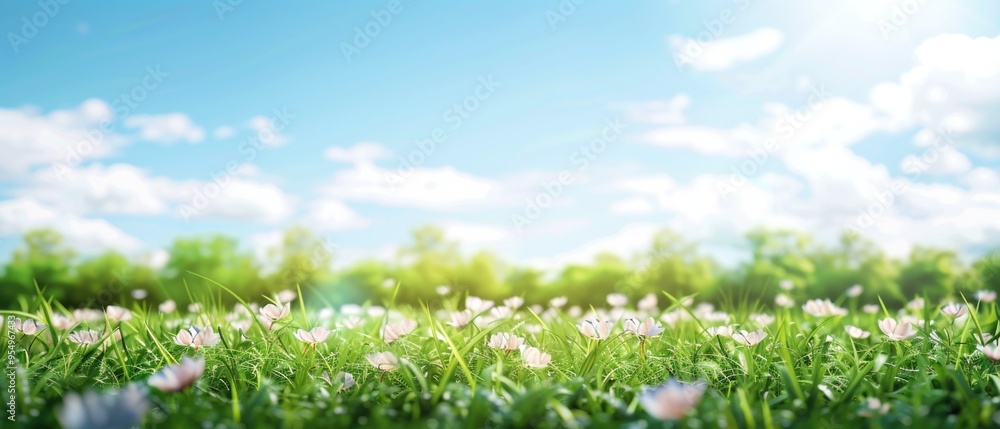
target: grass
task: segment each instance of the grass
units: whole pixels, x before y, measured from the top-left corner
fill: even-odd
[[[993,303],[968,303],[970,314],[955,321],[930,305],[918,310],[881,309],[873,315],[860,311],[855,299],[839,299],[850,311],[843,316],[815,317],[798,308],[709,308],[692,304],[685,306],[666,295],[659,297],[660,311],[636,311],[632,304],[620,310],[596,309],[603,319],[615,321],[609,339],[595,340],[584,336],[576,325],[587,315],[568,309],[522,307],[511,316],[492,321],[489,310],[461,330],[449,325],[450,312],[463,307],[464,297],[448,296],[428,307],[348,307],[322,312],[297,299],[290,312],[271,329],[249,314],[257,308],[242,300],[235,309],[203,299],[201,312],[160,313],[155,303],[131,301],[131,319],[119,322],[108,318],[81,322],[70,330],[48,328],[32,336],[13,331],[4,323],[4,338],[13,338],[16,367],[16,423],[5,420],[3,427],[59,427],[57,416],[67,393],[91,390],[111,392],[133,383],[147,394],[151,408],[142,421],[142,427],[247,427],[251,428],[378,427],[693,427],[762,428],[793,427],[987,427],[1000,425],[1000,384],[995,363],[979,350],[978,332],[997,333],[997,309]],[[709,388],[682,421],[663,421],[653,418],[640,401],[642,392],[671,378],[690,382],[704,380]],[[164,366],[176,364],[186,355],[205,359],[205,373],[191,386],[181,392],[163,393],[145,381]],[[487,347],[491,335],[502,332],[513,333],[552,357],[546,368],[527,367],[518,350],[504,351]],[[40,295],[20,302],[21,309],[1,312],[10,317],[35,318],[51,328],[55,315],[73,313]],[[211,326],[221,336],[219,344],[195,349],[174,344],[175,334],[190,326]],[[877,321],[891,316],[901,320],[908,310],[910,320],[924,323],[909,340],[891,341],[881,332]],[[665,332],[645,341],[623,332],[624,317],[660,319]],[[706,328],[730,325],[768,333],[760,343],[748,347],[727,336],[708,336]],[[383,326],[403,319],[415,319],[418,328],[388,344],[383,340]],[[294,331],[317,326],[331,328],[332,335],[314,348],[296,338]],[[371,365],[365,355],[389,351],[400,359],[397,370],[385,372]],[[100,332],[101,342],[87,347],[68,340],[68,333],[88,329]],[[357,384],[343,390],[335,375],[342,371],[352,374]],[[847,324],[871,333],[869,338],[855,339],[846,333]],[[762,312],[774,317],[772,323],[753,316]]]

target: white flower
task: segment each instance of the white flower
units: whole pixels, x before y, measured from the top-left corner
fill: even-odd
[[[845,328],[846,332],[852,337],[856,339],[864,339],[870,337],[871,333],[863,330],[855,326],[850,325],[846,325]]]
[[[276,294],[276,300],[280,303],[289,303],[293,301],[298,298],[298,294],[294,291],[287,289],[281,291]]]
[[[184,356],[178,365],[170,365],[163,368],[148,379],[147,383],[163,392],[175,392],[183,390],[194,383],[197,379],[201,377],[205,369],[205,362],[204,358],[191,359],[190,357]]]
[[[435,288],[435,291],[438,295],[443,296],[448,295],[451,291],[450,287],[446,285],[440,285]]]
[[[68,339],[72,342],[78,344],[85,345],[89,345],[96,344],[100,340],[100,336],[98,332],[93,330],[83,330],[81,331],[76,331],[69,334]]]
[[[979,300],[984,302],[991,303],[995,301],[997,297],[997,293],[995,291],[987,290],[982,290],[977,292],[975,296]]]
[[[599,319],[594,319],[592,320],[585,320],[580,324],[576,326],[584,335],[593,339],[601,340],[609,337],[612,326],[612,322],[608,321],[602,321]]]
[[[258,310],[262,317],[261,319],[268,327],[270,330],[275,322],[288,316],[290,312],[290,304],[286,303],[280,307],[274,304],[268,304]]]
[[[397,285],[397,281],[395,279],[391,278],[385,278],[382,283],[382,287],[387,288],[391,288]]]
[[[337,391],[342,391],[350,388],[355,385],[355,380],[353,375],[342,371],[337,373],[333,380],[329,377],[328,373],[324,371],[321,375],[320,378],[326,381],[330,386],[339,386]]]
[[[879,321],[879,326],[883,333],[894,341],[905,340],[914,336],[917,332],[910,323],[904,322],[897,324],[896,320],[890,317]]]
[[[758,330],[751,332],[745,330],[741,330],[732,334],[732,338],[738,342],[749,347],[753,346],[759,343],[767,337],[767,333],[762,330],[758,329]]]
[[[944,314],[951,317],[956,318],[966,315],[968,313],[968,309],[966,305],[955,303],[949,303],[939,310]]]
[[[522,348],[521,353],[522,359],[525,365],[525,366],[533,368],[546,368],[551,361],[551,356],[534,347],[527,346],[527,347]]]
[[[874,314],[878,313],[881,309],[882,308],[878,305],[874,304],[867,304],[862,306],[862,311],[867,314]]]
[[[378,369],[389,372],[394,371],[398,366],[398,359],[392,352],[377,352],[365,356],[369,363]]]
[[[76,323],[72,318],[59,314],[51,314],[51,320],[54,327],[61,330],[67,330],[72,328]]]
[[[906,305],[907,309],[916,312],[924,308],[925,302],[923,298],[917,297],[911,301]]]
[[[199,313],[201,312],[203,307],[201,303],[195,302],[188,304],[187,308],[189,313]]]
[[[665,330],[651,316],[642,322],[635,318],[631,318],[624,321],[624,328],[625,332],[631,334],[639,336],[640,338],[655,337],[662,333]]]
[[[109,318],[116,321],[122,322],[130,320],[132,316],[131,312],[125,308],[111,305],[106,307],[106,313]]]
[[[340,325],[349,329],[353,329],[358,327],[365,323],[363,319],[357,316],[349,316],[344,318],[340,320]]]
[[[500,307],[493,307],[490,311],[491,315],[496,319],[504,319],[509,318],[514,315],[514,311],[509,307],[504,306]]]
[[[144,390],[140,390],[134,383],[130,383],[123,389],[102,394],[91,390],[82,394],[70,393],[65,394],[62,408],[57,412],[57,416],[64,429],[124,428],[138,426],[142,420],[149,407],[148,395]]]
[[[979,343],[984,344],[988,342],[993,338],[993,334],[988,332],[983,332],[979,334],[973,334]]]
[[[299,328],[294,334],[296,338],[303,342],[311,344],[316,344],[325,342],[328,338],[331,332],[322,327],[318,326],[308,331]]]
[[[637,309],[641,311],[652,311],[656,309],[658,304],[658,300],[656,294],[649,293],[637,302]]]
[[[514,296],[504,300],[504,305],[512,310],[516,310],[520,308],[524,303],[524,299],[518,296]]]
[[[771,315],[767,314],[759,313],[754,313],[749,316],[751,320],[762,326],[766,326],[769,325],[775,321],[775,317]]]
[[[415,330],[417,326],[417,321],[410,319],[405,319],[399,322],[386,325],[383,330],[383,338],[386,343],[390,343],[401,337],[410,333]]]
[[[1000,361],[1000,348],[996,345],[979,345],[977,348],[988,358],[993,361]]]
[[[828,299],[824,300],[815,299],[817,300],[808,300],[802,307],[805,312],[815,317],[819,317],[842,316],[848,313],[846,309],[838,307]]]
[[[778,294],[775,299],[775,304],[780,307],[787,308],[792,308],[795,304],[794,300],[788,296],[784,294]]]
[[[461,329],[468,325],[471,321],[473,317],[471,310],[465,309],[467,310],[451,312],[450,317],[451,321],[447,324],[454,327],[457,329]]]
[[[884,405],[878,398],[870,397],[865,400],[864,408],[857,413],[863,417],[871,417],[875,414],[884,415],[889,411],[889,404],[885,403]]]
[[[46,326],[38,322],[33,319],[29,319],[22,323],[22,320],[19,318],[15,318],[15,331],[21,332],[25,335],[34,335],[45,328]]]
[[[735,333],[733,326],[714,326],[716,327],[711,327],[706,330],[706,334],[711,337],[719,336],[723,336],[730,337]]]
[[[606,300],[608,304],[615,308],[622,307],[628,304],[628,299],[626,295],[618,293],[614,293],[607,295]]]
[[[187,347],[192,347],[196,349],[201,346],[212,346],[217,344],[221,339],[220,335],[213,332],[210,326],[201,329],[195,326],[192,326],[187,329],[182,330],[175,336],[174,341],[176,344]]]
[[[662,420],[680,420],[697,406],[707,388],[707,384],[703,382],[689,383],[680,382],[672,378],[661,385],[644,391],[640,396],[640,402],[645,410],[653,417]]]
[[[471,311],[475,314],[479,314],[488,310],[494,306],[494,302],[490,300],[485,300],[481,298],[471,295],[466,298],[465,303],[465,307]]]
[[[794,289],[795,285],[791,280],[785,279],[786,280],[782,280],[779,282],[779,286],[782,290],[789,291],[793,289]]]
[[[147,291],[143,289],[135,289],[130,292],[133,299],[140,300],[141,300],[145,299],[148,295]]]
[[[79,322],[84,321],[88,321],[92,322],[101,321],[104,319],[104,313],[97,310],[91,309],[78,309],[73,311],[73,316],[75,320]]]
[[[158,306],[159,311],[166,314],[173,313],[176,309],[176,305],[175,301],[171,300],[167,300],[162,303]]]
[[[508,351],[520,348],[524,340],[521,338],[509,333],[498,333],[491,336],[488,342],[488,346],[491,348]]]
[[[552,298],[549,302],[549,306],[556,308],[560,308],[566,305],[568,301],[568,297],[562,296],[560,297]]]
[[[660,317],[660,320],[672,327],[676,326],[679,323],[690,319],[690,314],[686,311],[682,309],[678,309],[673,311],[665,313]]]
[[[860,285],[855,285],[851,287],[845,292],[846,296],[854,298],[860,296],[863,292],[863,287]]]

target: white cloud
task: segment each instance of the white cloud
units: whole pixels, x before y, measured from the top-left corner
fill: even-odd
[[[253,131],[259,136],[260,140],[265,146],[274,147],[286,144],[292,141],[290,137],[282,134],[278,131],[283,127],[275,123],[270,117],[259,115],[250,119],[248,124]]]
[[[305,221],[308,226],[320,231],[328,231],[358,229],[363,228],[369,225],[370,221],[362,216],[342,202],[334,199],[321,199],[313,202]]]
[[[704,43],[696,39],[677,36],[673,36],[669,39],[676,57],[682,63],[690,64],[693,69],[707,71],[716,71],[728,69],[739,63],[751,61],[775,52],[781,45],[784,39],[783,33],[779,29],[767,27],[755,30],[749,33],[729,38],[720,38]]]
[[[509,242],[516,234],[511,228],[492,225],[463,222],[450,221],[442,223],[441,227],[445,234],[446,239],[460,242],[461,244],[473,247],[479,247],[494,246],[501,243]]]
[[[744,124],[732,129],[721,129],[703,126],[674,126],[658,128],[638,135],[638,140],[653,145],[670,149],[687,149],[708,155],[731,156],[741,156],[746,154],[749,149],[762,140],[753,127]]]
[[[359,163],[369,163],[379,159],[387,158],[391,156],[392,152],[378,143],[370,142],[361,142],[347,148],[339,147],[330,147],[324,152],[325,158],[335,161],[354,164]]]
[[[139,138],[145,140],[166,143],[171,143],[179,141],[186,141],[190,143],[196,143],[202,141],[205,136],[204,130],[194,124],[186,114],[180,113],[167,113],[169,114],[148,115],[135,114],[125,118],[124,125],[129,128],[139,128]]]
[[[624,111],[630,123],[638,123],[667,124],[672,125],[681,124],[686,122],[685,112],[691,104],[691,98],[685,94],[678,94],[671,99],[666,101],[655,101],[639,102],[616,104],[612,106]]]
[[[630,215],[639,215],[651,213],[653,209],[653,206],[648,199],[640,197],[634,197],[632,198],[628,198],[617,201],[611,205],[610,210],[613,214]]]
[[[31,107],[16,109],[0,109],[0,174],[0,178],[8,178],[21,175],[38,166],[51,167],[58,162],[70,169],[86,160],[107,156],[117,147],[125,143],[124,138],[102,131],[102,123],[106,125],[104,129],[109,129],[114,117],[111,106],[100,99],[88,99],[75,108],[66,110],[55,110],[45,115]]]
[[[199,218],[214,218],[271,223],[275,223],[285,220],[292,214],[295,201],[274,184],[237,176],[231,179],[225,186],[218,187],[213,182],[187,181],[185,203],[178,212],[182,217]],[[211,191],[217,187],[221,188],[217,194]]]
[[[124,232],[103,219],[82,218],[53,209],[28,198],[0,201],[0,235],[12,236],[23,234],[33,229],[50,228],[57,230],[62,234],[67,245],[87,253],[113,249],[124,252],[134,252],[142,247],[141,242],[136,238]]]

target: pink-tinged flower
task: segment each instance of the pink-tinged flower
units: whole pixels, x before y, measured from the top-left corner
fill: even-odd
[[[329,338],[330,333],[327,329],[317,326],[308,331],[299,328],[294,334],[296,338],[303,342],[311,344],[316,344],[325,342]]]
[[[867,314],[874,314],[878,313],[881,309],[882,308],[878,305],[872,304],[867,304],[862,306],[862,311]]]
[[[623,307],[628,304],[628,298],[626,295],[619,293],[614,293],[607,295],[606,300],[608,304],[615,308]]]
[[[795,301],[787,295],[783,294],[778,294],[775,299],[775,304],[779,306],[785,308],[790,308],[795,305]]]
[[[392,352],[377,352],[365,356],[369,363],[380,370],[388,372],[394,371],[399,365],[398,359]]]
[[[791,280],[786,279],[779,281],[779,286],[782,290],[789,291],[793,289],[794,289],[795,285]]]
[[[560,308],[566,305],[568,301],[568,297],[562,296],[560,297],[553,298],[549,301],[549,305],[554,308]]]
[[[448,295],[451,291],[450,287],[446,285],[440,285],[435,288],[435,292],[440,296],[444,296]]]
[[[551,356],[534,347],[526,346],[521,349],[521,355],[525,366],[532,368],[546,368],[551,361]]]
[[[205,369],[205,362],[204,358],[199,358],[193,359],[185,355],[179,364],[166,366],[149,378],[147,383],[163,392],[174,392],[181,391],[192,385],[197,379],[201,377]]]
[[[187,307],[189,313],[196,314],[201,312],[203,308],[202,304],[197,302],[192,302],[194,303],[190,303]]]
[[[968,313],[968,307],[962,304],[954,303],[949,303],[939,310],[945,315],[955,318],[962,317]]]
[[[858,411],[858,414],[863,417],[871,417],[877,414],[883,415],[889,412],[889,403],[882,403],[878,398],[870,397],[866,399],[862,409]]]
[[[871,333],[863,330],[855,326],[850,325],[846,325],[845,330],[850,336],[856,339],[865,339],[869,337]]]
[[[993,361],[1000,361],[1000,348],[996,345],[979,345],[977,348],[988,358]]]
[[[340,320],[340,325],[349,329],[353,329],[358,327],[365,323],[363,319],[357,316],[349,316],[344,318]]]
[[[72,318],[59,314],[51,314],[51,320],[54,327],[61,330],[67,330],[71,328],[77,324]]]
[[[176,305],[175,301],[171,300],[167,300],[159,304],[158,308],[161,313],[168,314],[173,313],[176,309]]]
[[[260,319],[268,328],[270,330],[276,322],[288,316],[290,312],[290,304],[286,303],[283,305],[268,304],[259,309]]]
[[[658,304],[658,300],[655,294],[650,293],[641,298],[637,303],[637,309],[641,311],[652,311],[656,309]]]
[[[860,285],[855,285],[851,287],[845,292],[845,296],[852,297],[852,298],[859,297],[863,292],[863,287]]]
[[[144,289],[135,289],[130,292],[130,294],[133,299],[140,300],[144,300],[148,295],[147,291]]]
[[[485,300],[481,298],[474,296],[468,296],[465,301],[465,305],[466,309],[471,310],[474,314],[478,314],[487,311],[494,306],[494,302],[490,300]]]
[[[980,301],[984,302],[991,303],[995,301],[997,297],[997,293],[995,291],[987,290],[981,290],[976,293],[976,298]]]
[[[103,312],[97,310],[91,309],[78,309],[73,311],[73,316],[75,321],[80,322],[86,321],[91,322],[103,321],[105,316]]]
[[[608,321],[602,321],[599,319],[594,319],[590,320],[585,320],[576,327],[586,336],[593,339],[600,340],[607,339],[610,335],[610,331],[612,327],[612,322]]]
[[[405,319],[399,322],[386,325],[383,330],[383,338],[386,343],[390,343],[401,337],[410,333],[415,330],[417,326],[417,321],[410,319]]]
[[[473,315],[470,310],[466,309],[467,310],[451,312],[450,317],[451,321],[447,324],[457,329],[462,329],[466,326],[472,321]]]
[[[656,322],[654,318],[650,317],[641,322],[636,318],[631,318],[624,321],[624,330],[626,333],[635,335],[643,339],[660,335],[664,330],[660,324]]]
[[[768,326],[776,320],[774,316],[768,314],[760,313],[754,313],[750,314],[749,318],[756,323],[761,326]]]
[[[125,308],[111,305],[106,307],[106,313],[109,318],[116,321],[122,322],[130,320],[132,316],[131,312]]]
[[[879,326],[883,333],[891,340],[895,341],[906,340],[914,336],[917,332],[915,328],[908,322],[897,323],[896,320],[890,317],[879,321]]]
[[[135,427],[140,424],[149,407],[147,392],[141,390],[134,383],[130,383],[123,389],[106,393],[100,393],[90,390],[80,394],[72,392],[65,394],[62,408],[57,413],[57,418],[65,429],[124,428]]]
[[[504,305],[512,310],[516,310],[521,307],[524,303],[524,299],[518,296],[514,296],[504,300]]]
[[[287,289],[281,291],[276,294],[276,300],[280,303],[289,303],[293,301],[298,298],[298,294],[294,291]]]
[[[745,330],[741,330],[732,334],[732,338],[738,342],[746,346],[751,347],[763,341],[768,335],[765,331],[760,329],[750,332]]]
[[[735,330],[734,330],[733,326],[714,326],[716,327],[711,327],[706,330],[706,334],[711,337],[719,336],[723,336],[730,337],[734,334]]]
[[[23,333],[24,335],[28,335],[32,336],[45,329],[45,325],[38,322],[33,319],[29,319],[23,322],[22,322],[21,318],[16,318],[14,322],[14,330]]]
[[[353,375],[342,371],[337,373],[333,380],[329,377],[328,373],[324,371],[320,376],[320,378],[326,381],[330,386],[337,387],[338,392],[351,388],[355,385],[355,380]]]
[[[815,317],[845,316],[848,312],[846,309],[838,307],[828,299],[824,300],[816,300],[808,300],[802,307],[805,312]]]
[[[197,348],[203,346],[213,346],[219,343],[221,339],[220,335],[213,332],[212,328],[208,326],[203,329],[191,325],[188,329],[181,330],[174,338],[174,342],[179,345],[187,347]]]
[[[509,333],[497,333],[492,335],[487,343],[488,346],[495,349],[509,351],[518,349],[523,343],[524,339],[516,336],[516,335]]]
[[[662,420],[680,420],[696,407],[707,389],[707,384],[702,381],[691,383],[680,382],[672,378],[661,385],[644,391],[640,397],[640,402],[645,410],[653,417]]]
[[[916,312],[923,309],[925,305],[924,298],[918,297],[911,301],[906,305],[907,309]]]
[[[491,316],[496,320],[503,319],[511,318],[514,314],[514,310],[505,306],[500,307],[493,307],[490,311]]]
[[[68,338],[71,342],[82,345],[92,345],[97,343],[100,339],[100,335],[97,331],[91,330],[84,330],[80,331],[76,331],[69,334]]]

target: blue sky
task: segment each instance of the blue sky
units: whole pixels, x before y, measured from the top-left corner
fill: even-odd
[[[1000,128],[986,120],[1000,110],[1000,5],[984,1],[929,2],[856,0],[783,4],[761,0],[612,2],[525,1],[484,4],[400,1],[303,4],[84,4],[5,2],[0,19],[6,42],[0,50],[0,168],[0,253],[7,255],[22,232],[40,226],[56,227],[85,254],[111,248],[154,261],[174,237],[215,232],[236,236],[261,255],[292,224],[305,224],[337,244],[341,263],[368,256],[388,258],[416,225],[436,223],[471,250],[487,247],[516,262],[547,266],[588,259],[600,249],[626,254],[645,248],[655,230],[670,227],[704,243],[704,249],[729,262],[740,259],[742,234],[757,225],[803,229],[829,241],[845,228],[857,229],[899,256],[918,243],[953,247],[973,256],[1000,242]],[[102,143],[67,165],[81,139],[97,130]],[[213,175],[228,183],[194,213],[189,209],[199,192],[214,191]],[[573,181],[557,193],[545,189],[562,174]],[[421,149],[417,142],[438,135],[433,150]],[[552,201],[534,215],[527,201]],[[935,145],[935,131],[947,130],[946,144]],[[405,158],[420,159],[413,169],[399,170]],[[742,165],[753,167],[750,173],[732,173]],[[804,120],[788,120],[797,109]]]

